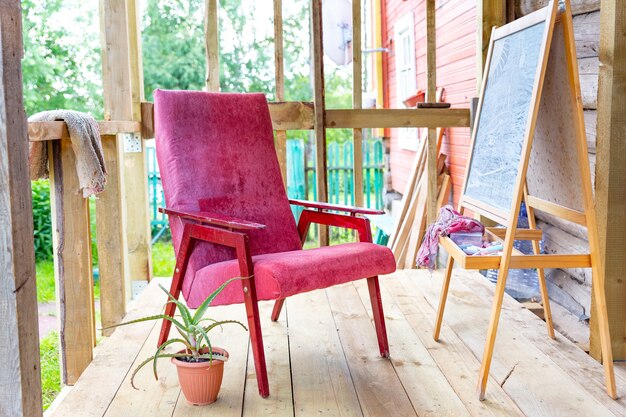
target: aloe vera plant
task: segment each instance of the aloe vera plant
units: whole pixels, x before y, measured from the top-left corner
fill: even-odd
[[[175,303],[180,313],[180,317],[170,317],[164,314],[153,315],[106,327],[110,328],[155,320],[167,320],[171,322],[178,332],[180,337],[170,339],[157,348],[155,354],[141,362],[135,369],[131,377],[131,384],[135,390],[134,379],[138,371],[148,364],[152,362],[154,376],[158,381],[157,364],[158,359],[167,358],[177,358],[190,362],[212,361],[214,359],[225,361],[229,358],[212,351],[212,346],[209,336],[210,331],[227,324],[237,324],[247,331],[247,327],[242,323],[236,320],[216,320],[208,317],[204,317],[211,303],[224,288],[233,281],[240,278],[234,278],[225,282],[206,298],[198,308],[193,312],[183,303],[176,299],[159,283],[159,287],[169,296],[166,304]],[[164,348],[177,343],[183,345],[186,351],[177,353],[165,353]]]

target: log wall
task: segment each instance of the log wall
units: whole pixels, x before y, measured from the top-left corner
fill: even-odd
[[[573,20],[584,110],[592,178],[595,185],[597,99],[598,83],[600,27],[600,0],[572,0]],[[573,270],[552,270],[547,273],[550,297],[581,319],[589,316],[591,293],[591,269],[575,269]],[[585,228],[573,223],[561,220],[540,212],[536,212],[539,222],[539,227],[544,231],[545,241],[544,245],[547,253],[578,253],[589,250]],[[516,19],[547,5],[547,0],[515,0]]]

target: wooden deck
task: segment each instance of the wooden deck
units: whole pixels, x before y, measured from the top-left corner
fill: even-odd
[[[119,329],[98,348],[97,356],[75,386],[53,405],[53,417],[262,416],[577,416],[626,416],[626,370],[616,368],[619,400],[613,401],[604,392],[602,367],[572,343],[559,334],[556,342],[547,338],[544,322],[506,295],[486,400],[478,402],[475,390],[494,287],[479,274],[457,270],[453,279],[440,343],[433,342],[431,335],[442,275],[425,271],[401,271],[381,279],[392,359],[387,361],[379,357],[365,281],[289,298],[279,322],[270,323],[271,303],[261,303],[271,395],[268,399],[259,398],[247,333],[235,327],[214,335],[215,343],[231,352],[218,402],[206,407],[189,406],[180,393],[174,367],[165,360],[159,366],[160,381],[154,381],[150,368],[143,369],[136,380],[139,390],[131,389],[129,370],[153,352],[159,327],[149,323]],[[156,285],[156,279],[129,313],[131,317],[156,312],[164,299]],[[238,305],[211,309],[215,317],[236,317],[244,321],[244,308]]]

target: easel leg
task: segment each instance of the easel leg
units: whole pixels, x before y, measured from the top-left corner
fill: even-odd
[[[597,320],[599,329],[602,353],[602,361],[605,371],[605,380],[607,393],[611,398],[616,399],[617,395],[615,382],[613,358],[611,339],[609,329],[609,321],[606,300],[604,281],[600,274],[594,273],[592,279],[592,290],[594,294],[596,308]]]
[[[554,331],[549,298],[546,282],[545,273],[543,268],[538,268],[537,271],[542,301],[544,312],[544,316],[549,337],[555,339]],[[534,210],[533,208],[526,205],[528,220],[530,229],[536,229],[536,220]],[[541,253],[540,242],[533,240],[532,243],[534,255],[538,255]],[[525,190],[525,201],[527,194],[527,190]]]
[[[454,264],[454,259],[450,255],[447,262],[446,271],[440,296],[440,298],[435,326],[433,332],[433,339],[438,342],[444,313],[451,276]]]
[[[490,320],[480,372],[477,390],[478,392],[479,400],[484,400],[486,388],[489,377],[490,366],[494,348],[499,320],[508,274],[508,268],[506,269],[501,268],[499,272],[491,314]]]

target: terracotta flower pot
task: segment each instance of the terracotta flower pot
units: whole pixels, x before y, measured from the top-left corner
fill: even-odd
[[[182,361],[176,358],[172,358],[172,362],[176,365],[180,385],[183,393],[187,401],[194,405],[205,405],[215,402],[221,386],[224,366],[224,361],[215,359],[210,362],[188,362]],[[228,352],[222,348],[213,347],[213,352],[221,354],[228,359]],[[208,352],[207,348],[200,351],[204,354]],[[186,352],[183,350],[178,353]]]

